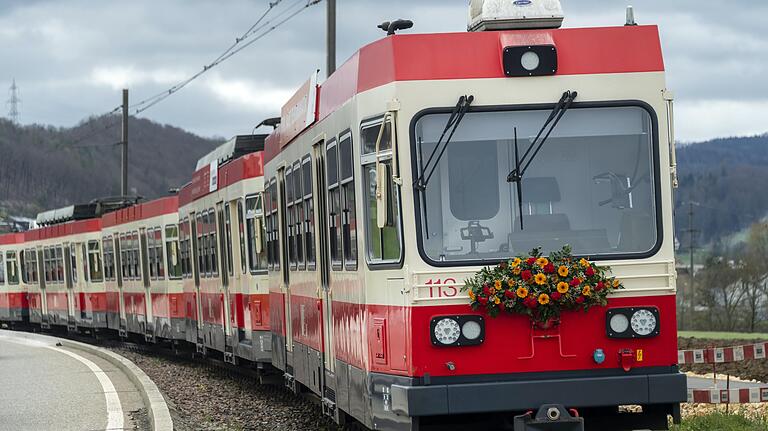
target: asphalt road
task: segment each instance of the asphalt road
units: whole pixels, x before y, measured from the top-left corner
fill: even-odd
[[[27,338],[22,334],[3,331],[0,335],[0,431],[85,430],[114,430],[137,429],[143,421],[143,404],[139,392],[122,372],[101,358],[76,349],[68,349],[56,346],[55,339],[50,342]]]

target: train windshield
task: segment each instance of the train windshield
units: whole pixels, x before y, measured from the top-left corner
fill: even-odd
[[[492,261],[526,253],[539,246],[546,254],[569,244],[575,254],[595,258],[628,257],[646,254],[654,249],[659,240],[655,189],[653,123],[649,112],[641,107],[573,108],[567,112],[525,172],[521,182],[521,200],[517,194],[518,184],[508,181],[508,174],[515,169],[515,128],[520,158],[526,152],[549,115],[551,110],[470,112],[466,115],[438,163],[434,173],[424,188],[416,193],[420,217],[421,242],[425,256],[435,262]],[[437,158],[442,149],[436,147],[451,113],[425,115],[416,120],[415,131],[418,177],[422,167],[434,152]]]

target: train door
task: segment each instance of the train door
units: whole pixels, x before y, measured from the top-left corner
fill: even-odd
[[[46,289],[46,277],[47,269],[45,263],[46,262],[43,247],[38,247],[37,251],[38,255],[38,274],[40,274],[39,281],[40,306],[41,314],[41,328],[50,329],[50,324],[48,314],[48,309]]]
[[[64,243],[64,259],[65,281],[67,304],[67,328],[71,331],[76,329],[75,323],[76,321],[76,308],[77,294],[74,288],[77,282],[76,265],[76,255],[79,244],[73,243]]]
[[[327,157],[325,141],[321,141],[314,146],[315,160],[314,190],[317,200],[316,204],[319,224],[316,230],[317,234],[317,253],[318,279],[322,304],[322,330],[324,351],[323,356],[325,371],[323,379],[325,387],[327,384],[325,375],[335,375],[335,354],[333,334],[332,292],[330,282],[329,231],[329,214],[327,196],[327,184],[326,167]],[[336,158],[336,147],[332,145],[329,149],[332,157]]]
[[[118,325],[119,329],[119,335],[123,337],[127,336],[127,326],[126,307],[124,295],[124,288],[125,278],[127,274],[127,266],[129,262],[127,258],[127,252],[123,248],[127,247],[126,236],[114,234],[115,246],[115,252],[116,259],[119,259],[117,274],[118,297],[119,309],[119,321]]]
[[[232,341],[232,329],[230,313],[231,312],[229,290],[229,261],[230,257],[226,246],[227,242],[229,224],[225,222],[224,205],[223,201],[216,204],[216,225],[218,240],[218,244],[213,246],[218,246],[218,254],[220,257],[219,272],[221,282],[219,286],[219,294],[222,298],[221,302],[223,309],[222,311],[225,349],[225,359],[234,362],[234,349]]]
[[[286,215],[286,197],[285,174],[285,168],[281,168],[278,172],[277,180],[278,208],[280,256],[282,273],[282,285],[281,290],[284,294],[285,300],[284,305],[285,325],[286,373],[296,375],[292,368],[295,363],[292,356],[293,352],[292,324],[289,270],[288,247],[288,236]]]
[[[144,290],[144,330],[145,338],[148,340],[152,339],[154,332],[152,326],[153,319],[152,306],[151,288],[148,245],[147,232],[145,228],[140,228],[139,233],[139,242],[141,253],[140,257],[141,273],[141,279]],[[152,231],[151,235],[155,235]]]
[[[197,315],[196,322],[196,330],[197,334],[196,339],[197,351],[204,354],[205,350],[204,341],[202,336],[203,320],[200,286],[201,271],[203,271],[201,243],[203,226],[202,213],[191,212],[190,216],[191,236],[191,245],[190,255],[191,253],[194,269],[194,283],[195,287],[194,291],[196,311]]]

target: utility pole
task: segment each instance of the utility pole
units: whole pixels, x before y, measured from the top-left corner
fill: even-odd
[[[336,71],[336,0],[327,0],[327,78]]]
[[[695,236],[699,231],[693,228],[694,206],[698,203],[690,201],[689,204],[689,210],[688,214],[689,218],[689,226],[687,230],[685,230],[689,235],[689,247],[690,257],[689,278],[688,301],[688,313],[684,313],[682,317],[688,314],[688,321],[689,327],[692,323],[692,316],[693,316],[695,292],[694,287],[694,253],[696,248],[695,243]],[[685,329],[691,329],[689,328],[684,328]]]
[[[123,96],[122,109],[122,158],[121,181],[121,196],[128,196],[128,125],[129,115],[128,108],[129,102],[128,89],[123,89],[122,98]]]

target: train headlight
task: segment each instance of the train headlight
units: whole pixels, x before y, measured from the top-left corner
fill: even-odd
[[[654,307],[632,307],[630,308],[613,308],[608,310],[606,316],[606,325],[607,335],[612,338],[650,338],[660,335],[660,314],[658,308]]]
[[[526,70],[530,72],[536,70],[540,64],[540,60],[539,56],[536,52],[532,51],[526,51],[521,57],[521,66]]]
[[[450,345],[456,343],[459,339],[461,335],[460,327],[458,322],[451,318],[443,318],[437,322],[434,328],[433,333],[438,342],[444,345]]]
[[[430,324],[430,336],[432,344],[439,347],[460,346],[466,346],[477,345],[483,343],[485,336],[484,320],[482,316],[474,315],[459,315],[457,316],[440,316],[432,318]]]
[[[503,50],[503,66],[505,75],[509,77],[520,77],[556,75],[558,68],[557,48],[552,44],[545,44],[542,45],[506,46]]]
[[[633,331],[640,336],[648,336],[656,330],[658,323],[656,317],[648,309],[641,309],[634,313],[631,318],[631,326]]]

